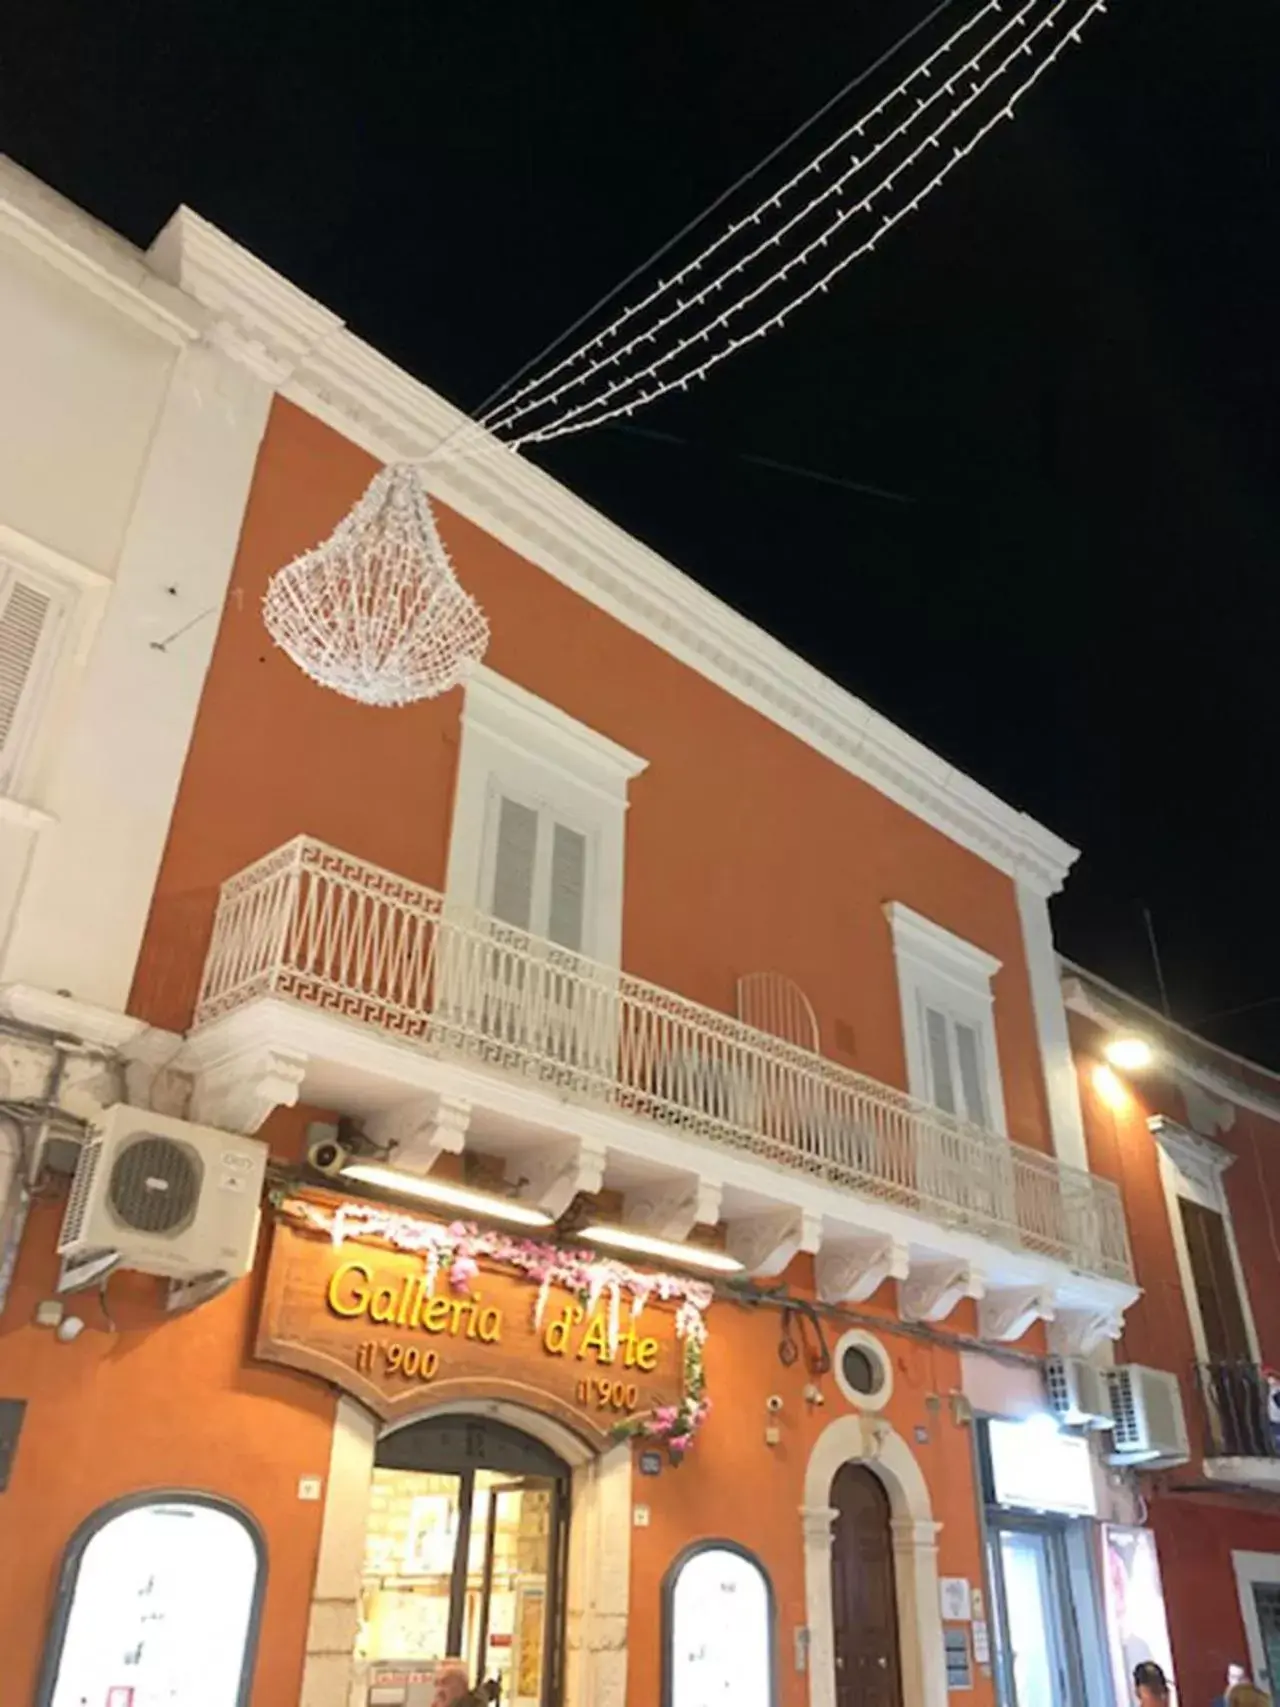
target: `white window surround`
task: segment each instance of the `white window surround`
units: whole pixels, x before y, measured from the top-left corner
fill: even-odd
[[[926,1012],[930,1007],[976,1031],[988,1127],[1003,1137],[1008,1131],[996,1044],[991,982],[1002,961],[899,902],[887,902],[883,908],[892,931],[897,970],[910,1095],[924,1102],[935,1102],[929,1059]]]
[[[806,1469],[801,1519],[804,1548],[806,1607],[809,1636],[809,1707],[836,1707],[835,1622],[832,1583],[832,1523],[837,1514],[830,1501],[834,1478],[844,1463],[864,1463],[883,1483],[890,1503],[902,1699],[913,1707],[948,1707],[940,1599],[937,1537],[942,1525],[933,1518],[928,1485],[910,1445],[881,1418],[849,1415],[830,1422],[815,1441]]]
[[[1280,1553],[1261,1553],[1233,1550],[1232,1559],[1243,1622],[1249,1649],[1250,1674],[1260,1687],[1274,1693],[1280,1685],[1280,1677],[1270,1674],[1254,1593],[1254,1584],[1267,1586],[1280,1585]]]
[[[1158,1114],[1147,1121],[1157,1145],[1160,1175],[1186,1309],[1198,1361],[1208,1362],[1208,1348],[1179,1199],[1186,1199],[1219,1214],[1223,1220],[1229,1254],[1253,1362],[1261,1363],[1260,1347],[1223,1176],[1235,1158],[1227,1149]]]
[[[0,597],[9,574],[48,597],[50,608],[7,742],[0,754],[0,818],[32,829],[48,821],[48,814],[34,802],[41,792],[39,779],[63,718],[71,675],[85,660],[105,607],[110,582],[105,575],[0,522]]]
[[[486,876],[492,881],[492,824],[502,796],[532,807],[550,808],[557,820],[586,836],[590,902],[583,923],[582,954],[610,965],[620,963],[621,947],[625,821],[628,784],[648,762],[485,666],[478,666],[466,682],[462,719],[462,736],[451,832],[446,886],[449,899],[488,912]]]
[[[892,1359],[882,1343],[873,1335],[865,1330],[854,1328],[842,1334],[832,1351],[832,1370],[838,1387],[849,1403],[859,1410],[870,1412],[882,1411],[892,1396],[894,1371]],[[879,1375],[878,1385],[869,1393],[864,1393],[851,1385],[845,1375],[843,1365],[846,1352],[855,1349],[863,1351]]]

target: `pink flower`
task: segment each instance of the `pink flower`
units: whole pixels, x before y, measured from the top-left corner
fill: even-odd
[[[471,1256],[457,1255],[452,1262],[449,1274],[450,1284],[453,1289],[459,1291],[466,1291],[479,1272],[478,1264]]]
[[[669,1430],[675,1425],[678,1414],[677,1406],[659,1406],[653,1410],[653,1424],[656,1430],[663,1431]]]
[[[682,1453],[692,1445],[692,1435],[684,1434],[669,1436],[668,1445],[673,1452]]]

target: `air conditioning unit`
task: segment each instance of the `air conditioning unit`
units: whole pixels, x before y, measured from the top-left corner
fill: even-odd
[[[181,1281],[216,1273],[237,1279],[252,1267],[267,1154],[266,1143],[122,1105],[109,1109],[103,1126],[81,1149],[64,1216],[58,1247],[66,1271],[93,1265],[98,1273],[110,1267],[109,1253],[117,1253],[120,1266]]]
[[[1185,1463],[1191,1456],[1180,1382],[1171,1372],[1128,1364],[1106,1372],[1114,1416],[1113,1450],[1107,1457],[1111,1464],[1160,1468]]]
[[[1071,1428],[1107,1429],[1113,1426],[1112,1401],[1105,1371],[1081,1358],[1054,1357],[1049,1359],[1046,1369],[1046,1382],[1050,1409],[1062,1424]]]

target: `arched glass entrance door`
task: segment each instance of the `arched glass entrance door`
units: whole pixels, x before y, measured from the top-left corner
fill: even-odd
[[[382,1438],[375,1461],[363,1576],[359,1656],[369,1663],[370,1698],[407,1707],[430,1707],[442,1677],[454,1671],[503,1707],[551,1707],[559,1698],[560,1637],[568,1514],[569,1469],[543,1444],[505,1424],[490,1419],[451,1415],[421,1419]]]

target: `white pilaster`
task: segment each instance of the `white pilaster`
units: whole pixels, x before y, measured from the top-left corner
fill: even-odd
[[[630,1593],[632,1452],[626,1441],[573,1470],[573,1517],[566,1597],[566,1702],[572,1707],[625,1707],[627,1688],[627,1648]]]
[[[351,1397],[338,1399],[325,1490],[325,1505],[307,1634],[300,1707],[348,1707],[353,1691],[355,1642],[358,1628],[360,1585],[378,1426],[374,1418]]]
[[[118,1010],[125,1006],[221,612],[272,391],[268,381],[202,342],[188,346],[176,361],[122,546],[107,607],[49,778],[44,802],[53,818],[33,844],[12,930],[0,966],[0,982],[24,981]]]
[[[1046,1089],[1051,1135],[1055,1154],[1063,1162],[1087,1171],[1088,1159],[1076,1077],[1047,899],[1025,883],[1015,885]]]

